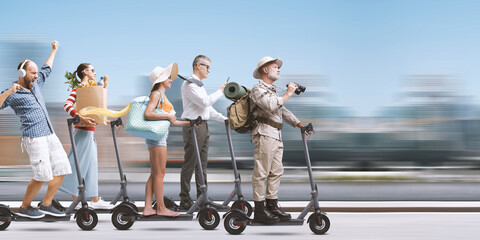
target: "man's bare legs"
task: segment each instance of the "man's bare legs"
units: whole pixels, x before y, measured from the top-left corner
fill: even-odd
[[[30,206],[32,201],[41,188],[44,182],[42,181],[37,181],[33,179],[32,179],[28,185],[25,194],[24,199],[22,203],[21,208],[25,209],[29,206]]]
[[[66,175],[62,175],[60,176],[54,176],[53,179],[48,182],[48,186],[47,191],[42,202],[42,205],[47,206],[51,205],[53,197],[58,190],[62,183],[65,176]]]

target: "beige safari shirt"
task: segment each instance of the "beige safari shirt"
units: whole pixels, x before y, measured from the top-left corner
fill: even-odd
[[[255,118],[260,116],[267,119],[280,123],[282,123],[283,120],[289,124],[294,127],[301,122],[296,116],[283,106],[283,98],[277,95],[275,86],[268,84],[261,80],[259,81],[252,89],[250,95],[251,100],[257,107],[253,114]],[[258,134],[274,138],[281,141],[281,131],[267,124],[263,123],[258,123],[252,131],[252,137]]]

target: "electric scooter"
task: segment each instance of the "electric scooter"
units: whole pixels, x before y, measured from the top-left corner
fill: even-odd
[[[74,159],[79,185],[78,187],[79,191],[78,196],[65,211],[65,216],[58,217],[47,215],[38,219],[33,219],[21,216],[12,211],[7,205],[0,204],[0,230],[4,230],[10,225],[11,221],[38,221],[46,222],[69,221],[73,213],[76,206],[81,202],[81,208],[75,213],[74,218],[79,227],[84,230],[90,230],[94,229],[98,222],[98,217],[94,210],[90,207],[88,207],[85,194],[85,185],[80,173],[79,168],[75,143],[73,137],[72,128],[72,124],[76,124],[80,123],[80,119],[78,115],[73,118],[67,119],[69,134],[71,142]]]
[[[210,206],[207,193],[207,187],[202,173],[200,179],[201,185],[200,189],[202,193],[191,208],[185,213],[175,217],[155,215],[149,216],[144,216],[140,213],[134,203],[128,200],[128,197],[121,203],[113,209],[112,217],[111,219],[114,226],[120,230],[126,230],[130,228],[135,221],[191,221],[193,218],[193,213],[198,210],[197,218],[202,227],[207,230],[213,230],[219,225],[220,219],[218,212],[215,208]],[[203,122],[200,116],[195,120],[190,120],[190,124],[192,131],[192,136],[197,157],[197,166],[200,172],[203,172],[198,146],[195,128],[203,123]],[[118,165],[121,174],[121,178],[125,179],[125,175],[122,174],[123,172],[122,167],[119,160]]]
[[[222,204],[226,209],[229,204],[236,195],[238,199],[233,203],[231,209],[236,209],[242,211],[249,217],[251,216],[252,212],[252,207],[249,202],[245,200],[242,192],[241,183],[241,177],[238,171],[231,136],[231,132],[229,128],[229,124],[228,120],[229,119],[225,120],[225,125],[229,147],[230,152],[232,161],[232,166],[234,173],[235,180],[234,181],[235,186],[232,192]]]
[[[242,211],[235,209],[228,212],[224,215],[224,224],[225,230],[231,234],[239,234],[243,232],[247,225],[256,226],[264,226],[281,225],[285,226],[296,225],[303,225],[305,216],[313,207],[314,213],[310,215],[307,221],[312,232],[316,234],[325,234],[329,229],[330,225],[330,221],[326,214],[320,210],[318,199],[318,190],[317,186],[314,182],[310,158],[308,150],[307,141],[305,137],[305,132],[313,132],[313,127],[310,122],[308,125],[300,129],[304,147],[305,155],[311,188],[311,199],[309,203],[296,219],[291,219],[288,221],[271,224],[267,224],[256,222],[250,218]]]
[[[123,168],[120,172],[119,170],[120,176],[120,189],[119,191],[110,202],[111,205],[115,205],[119,200],[121,197],[125,201],[130,202],[129,201],[126,188],[127,182],[126,178],[123,173]],[[115,136],[115,127],[117,126],[121,126],[122,124],[122,120],[123,119],[119,118],[118,119],[114,121],[110,121],[111,131],[112,131],[112,135]],[[68,209],[62,205],[58,200],[54,199],[52,201],[53,206],[57,209],[64,212]],[[121,164],[119,156],[118,149],[116,141],[116,137],[113,137],[113,141],[114,143],[117,162],[119,164]],[[95,209],[96,214],[97,213],[112,213],[113,209]],[[39,202],[38,207],[40,206],[41,202]],[[74,209],[75,212],[79,209]],[[136,206],[133,203],[132,206]]]
[[[221,205],[223,207],[216,210],[221,212],[225,210],[225,212],[230,210],[228,205],[232,201],[235,196],[237,196],[237,200],[232,204],[231,209],[238,209],[245,212],[246,216],[251,216],[252,212],[252,207],[249,202],[245,200],[242,192],[241,183],[241,177],[238,171],[231,136],[231,132],[229,128],[228,118],[225,122],[225,125],[231,158],[232,162],[232,166],[234,173],[235,180],[234,181],[234,189]],[[182,211],[182,209],[171,199],[164,197],[165,206],[171,210],[176,211]],[[153,201],[153,208],[156,209],[156,201]]]

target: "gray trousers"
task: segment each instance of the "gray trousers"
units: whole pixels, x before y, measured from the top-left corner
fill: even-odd
[[[182,200],[190,198],[189,191],[190,193],[190,182],[195,169],[195,177],[197,192],[197,198],[201,195],[200,185],[201,187],[200,178],[200,174],[199,169],[197,166],[197,156],[195,152],[195,148],[191,133],[191,126],[189,125],[183,127],[183,139],[185,144],[184,148],[185,154],[180,177],[181,191],[179,195]],[[208,160],[209,138],[209,133],[208,126],[205,121],[200,128],[196,129],[198,146],[200,152],[201,162],[203,170],[203,175],[205,180],[205,184],[207,184],[207,176],[206,171]]]

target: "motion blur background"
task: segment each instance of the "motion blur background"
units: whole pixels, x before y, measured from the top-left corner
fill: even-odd
[[[109,75],[108,101],[109,109],[119,110],[137,96],[148,95],[151,84],[147,75],[156,66],[166,66],[174,61],[178,62],[180,74],[187,76],[191,74],[191,65],[195,55],[204,54],[212,59],[210,77],[204,81],[208,92],[214,91],[228,78],[249,88],[255,84],[252,74],[259,59],[264,56],[280,57],[284,61],[278,86],[282,87],[293,81],[307,87],[306,93],[291,98],[285,106],[305,123],[312,122],[317,132],[308,140],[313,167],[324,171],[349,172],[375,171],[388,173],[394,171],[455,170],[459,176],[476,175],[480,162],[480,69],[477,65],[480,61],[480,14],[480,2],[467,0],[453,1],[374,1],[174,1],[8,1],[2,1],[0,12],[0,89],[7,89],[16,79],[16,65],[26,57],[40,64],[45,61],[51,49],[50,42],[56,39],[60,44],[51,75],[42,89],[54,127],[66,150],[70,149],[65,112],[62,107],[69,94],[64,76],[65,71],[73,72],[80,63],[89,62],[95,66],[98,81],[100,76]],[[28,157],[20,148],[20,121],[9,107],[0,112],[0,177],[5,181],[16,177],[8,169],[29,165]],[[148,152],[142,139],[130,136],[121,128],[118,135],[121,156],[127,168],[142,168],[148,170]],[[209,168],[231,169],[230,158],[223,123],[210,121],[211,142]],[[286,125],[283,131],[285,149],[284,166],[293,169],[306,165],[299,130]],[[116,167],[110,128],[99,126],[95,132],[98,145],[99,167],[105,169]],[[240,169],[253,168],[253,148],[248,135],[233,134],[233,142]],[[168,142],[168,167],[177,169],[183,160],[183,141],[180,128],[172,127]],[[176,79],[166,94],[180,117],[182,110],[180,90],[182,79]],[[229,100],[222,98],[213,106],[225,115]]]

